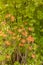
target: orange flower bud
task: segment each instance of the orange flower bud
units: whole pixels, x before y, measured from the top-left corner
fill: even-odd
[[[13,32],[9,30],[6,31],[10,34],[13,34]]]
[[[26,37],[28,33],[25,31],[24,32],[23,30],[22,35]]]
[[[4,21],[0,24],[5,25],[6,25],[6,22]]]
[[[34,38],[30,35],[27,39],[28,42],[34,42]]]
[[[20,43],[19,46],[24,47],[24,44],[22,43]]]
[[[23,29],[18,29],[18,32],[21,32],[22,30]]]
[[[5,43],[8,47],[9,46],[12,44],[8,41],[5,41]]]
[[[6,34],[2,34],[3,37],[7,37],[7,35]]]
[[[34,30],[30,27],[27,29],[30,31]]]
[[[3,35],[1,34],[0,34],[1,37]]]
[[[6,58],[9,59],[10,57],[9,53],[8,55],[7,53]]]
[[[3,31],[0,31],[0,35],[2,32]]]
[[[3,34],[2,30],[1,32],[0,30],[0,36],[4,35]]]
[[[33,60],[36,56],[35,54],[32,54],[32,55]]]
[[[27,41],[25,39],[21,39],[21,42],[24,43]]]
[[[16,19],[15,18],[14,16],[11,16],[11,20],[12,22]]]
[[[17,37],[13,37],[11,38],[15,40],[16,38]]]

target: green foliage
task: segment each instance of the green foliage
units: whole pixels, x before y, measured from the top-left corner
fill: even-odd
[[[43,0],[0,0],[0,65],[42,65],[43,63]]]
[[[20,65],[19,62],[15,62],[14,65]]]

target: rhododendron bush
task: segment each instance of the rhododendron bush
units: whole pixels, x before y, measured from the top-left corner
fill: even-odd
[[[0,0],[0,65],[43,65],[43,0]]]

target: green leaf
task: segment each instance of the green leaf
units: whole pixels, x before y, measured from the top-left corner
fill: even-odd
[[[19,65],[21,64],[17,61],[13,64],[15,65]]]

